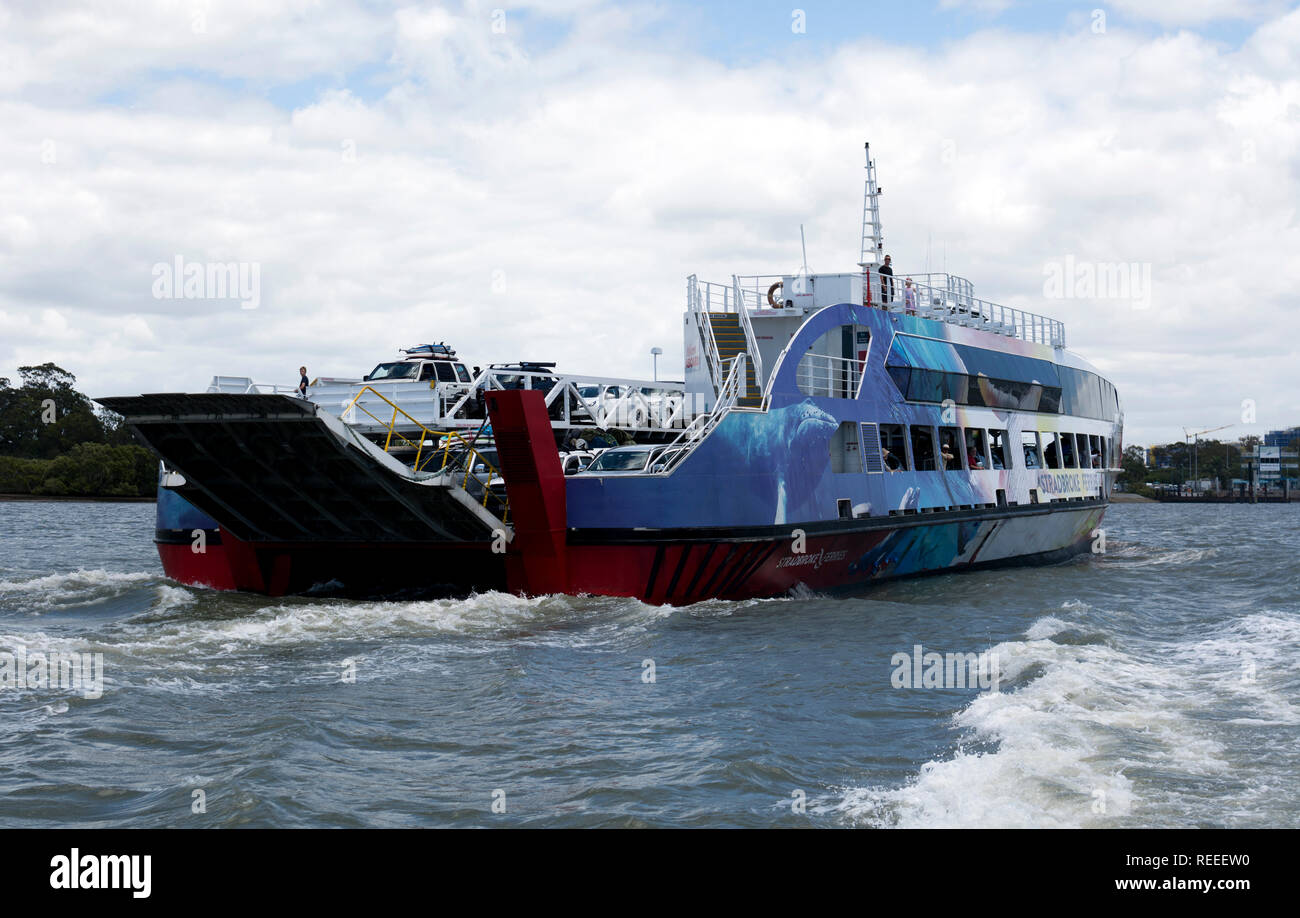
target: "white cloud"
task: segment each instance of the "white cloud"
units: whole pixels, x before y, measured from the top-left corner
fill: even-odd
[[[1236,421],[1243,397],[1257,400],[1261,428],[1300,422],[1300,401],[1286,384],[1296,361],[1292,293],[1297,286],[1300,84],[1294,62],[1299,13],[1267,22],[1237,52],[1191,32],[1149,38],[1116,29],[1029,36],[999,29],[923,50],[870,39],[846,41],[832,54],[729,66],[636,36],[663,15],[650,8],[575,7],[566,38],[542,51],[529,46],[529,17],[508,12],[506,34],[493,33],[487,5],[380,13],[361,5],[325,12],[305,3],[267,12],[252,4],[215,7],[203,47],[157,36],[174,7],[132,7],[133,13],[13,13],[0,44],[28,49],[0,77],[0,367],[53,360],[74,371],[92,395],[202,388],[214,372],[288,382],[303,361],[315,375],[357,375],[404,344],[446,338],[474,362],[553,358],[572,371],[647,374],[652,344],[667,349],[659,367],[680,366],[684,276],[788,271],[799,264],[798,224],[805,223],[813,268],[848,271],[857,259],[862,139],[870,139],[882,176],[887,245],[905,271],[945,268],[973,279],[977,294],[1065,319],[1072,347],[1114,376],[1129,409],[1129,442],[1181,438],[1180,426]],[[1150,263],[1154,288],[1149,310],[1108,302],[1043,299],[1043,265],[1069,255],[1080,261]],[[188,261],[251,262],[261,267],[262,304],[153,299],[151,266],[181,255]],[[290,113],[267,102],[261,86],[370,65],[388,74],[387,92],[324,89]],[[97,97],[129,85],[133,106],[101,104]],[[248,82],[216,85],[193,74],[202,69]]]
[[[1253,20],[1285,10],[1285,4],[1276,0],[1112,0],[1111,5],[1117,10],[1135,17],[1152,21],[1167,27],[1198,26],[1213,22],[1236,19]]]

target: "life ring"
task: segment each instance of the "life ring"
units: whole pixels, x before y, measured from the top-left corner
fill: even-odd
[[[772,308],[781,308],[781,306],[776,300],[774,295],[777,290],[783,288],[783,281],[777,281],[770,286],[767,292],[767,301]]]

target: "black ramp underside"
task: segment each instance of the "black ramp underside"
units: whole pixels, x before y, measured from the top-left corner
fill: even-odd
[[[337,435],[318,416],[313,402],[281,395],[167,394],[98,399],[103,406],[120,414],[147,445],[187,481],[180,493],[237,537],[246,541],[351,542],[481,540],[491,538],[491,527],[443,487],[421,484],[390,468],[358,446]]]

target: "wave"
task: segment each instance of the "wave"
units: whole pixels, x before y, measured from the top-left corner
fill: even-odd
[[[71,573],[52,574],[25,580],[0,580],[0,605],[8,609],[33,614],[61,608],[90,604],[115,597],[136,589],[140,584],[160,579],[155,574],[140,572],[119,572],[96,569],[90,570],[80,569]]]
[[[1128,567],[1138,567],[1180,565],[1190,565],[1216,557],[1221,552],[1217,547],[1167,549],[1149,546],[1141,543],[1112,541],[1101,559],[1105,564],[1118,564]]]
[[[1085,604],[1066,604],[1060,616],[1045,616],[1032,623],[1021,640],[1001,643],[990,649],[997,655],[1003,690],[980,695],[952,717],[961,741],[950,756],[929,762],[902,787],[848,787],[822,806],[850,824],[883,827],[1076,827],[1145,824],[1198,824],[1207,802],[1182,784],[1236,789],[1235,819],[1268,823],[1270,808],[1262,787],[1275,785],[1275,778],[1248,772],[1256,764],[1229,730],[1253,727],[1289,729],[1300,720],[1300,713],[1290,699],[1300,694],[1300,616],[1278,612],[1252,614],[1178,642],[1132,641],[1119,648],[1113,635],[1083,643],[1072,636],[1098,630]]]

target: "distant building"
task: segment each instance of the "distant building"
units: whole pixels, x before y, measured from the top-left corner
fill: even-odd
[[[1268,447],[1277,447],[1282,448],[1289,447],[1293,441],[1300,438],[1300,427],[1292,427],[1284,429],[1270,431],[1262,438],[1262,445]]]
[[[1261,486],[1281,488],[1285,480],[1290,490],[1300,487],[1300,458],[1295,450],[1285,449],[1278,445],[1261,444],[1242,454],[1242,465],[1244,477],[1249,481],[1253,471],[1256,483]],[[1283,434],[1285,431],[1274,431],[1269,434]]]

